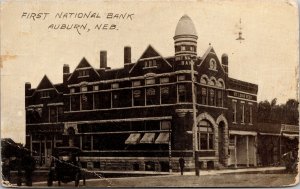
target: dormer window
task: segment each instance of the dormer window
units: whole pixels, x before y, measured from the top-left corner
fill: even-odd
[[[113,83],[111,86],[112,89],[116,89],[119,88],[119,83]]]
[[[42,99],[43,98],[50,98],[49,91],[44,91],[40,93]]]
[[[88,77],[89,75],[89,70],[80,70],[79,72],[79,76],[77,77]]]
[[[145,61],[145,66],[146,68],[155,67],[157,66],[156,61],[157,60],[147,60],[149,61]]]

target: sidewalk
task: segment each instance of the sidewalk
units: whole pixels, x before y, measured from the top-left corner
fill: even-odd
[[[255,168],[242,168],[232,169],[214,170],[200,170],[200,175],[214,175],[238,173],[262,173],[273,172],[277,172],[284,171],[285,169],[285,167],[259,167]],[[184,175],[195,175],[195,172],[185,172]],[[180,172],[175,172],[174,175],[180,175]]]

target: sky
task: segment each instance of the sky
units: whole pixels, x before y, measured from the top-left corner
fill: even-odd
[[[108,64],[111,68],[119,68],[123,66],[123,52],[124,46],[132,46],[132,60],[138,60],[146,48],[150,44],[163,56],[174,56],[174,43],[173,38],[177,23],[182,15],[187,14],[193,21],[198,34],[198,56],[202,56],[211,44],[219,57],[226,52],[229,57],[229,76],[237,79],[254,83],[259,86],[258,101],[277,99],[277,103],[283,103],[290,98],[297,98],[297,86],[299,53],[298,46],[298,11],[296,1],[282,0],[275,1],[267,0],[210,0],[188,1],[117,1],[113,2],[92,0],[86,1],[81,0],[69,1],[1,1],[0,21],[1,55],[1,138],[9,137],[18,142],[25,142],[25,102],[24,88],[25,82],[31,82],[32,88],[36,88],[45,73],[53,83],[61,83],[63,64],[68,64],[72,72],[84,56],[94,68],[99,68],[100,50],[107,50]],[[67,18],[63,19],[55,18],[56,13],[77,13],[90,12],[98,14],[101,18]],[[48,27],[52,24],[86,24],[90,30],[56,30]],[[116,25],[116,30],[97,30],[93,28],[97,24]],[[107,19],[108,13],[132,15],[126,19]],[[31,13],[50,13],[48,14],[40,14],[40,18],[27,17]],[[241,41],[236,40],[240,29],[245,40]]]

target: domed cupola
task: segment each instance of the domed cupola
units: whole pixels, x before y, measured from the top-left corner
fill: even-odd
[[[175,34],[175,36],[173,37],[175,45],[175,53],[176,59],[179,63],[180,64],[185,65],[189,63],[190,58],[198,56],[197,55],[197,40],[198,38],[196,30],[192,20],[191,19],[188,15],[183,15],[180,19],[176,27]]]

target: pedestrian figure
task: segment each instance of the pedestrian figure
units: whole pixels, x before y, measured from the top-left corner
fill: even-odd
[[[26,185],[28,186],[32,186],[32,175],[35,168],[35,162],[34,158],[27,153],[23,159],[22,163],[24,168],[25,173]]]
[[[183,157],[179,158],[179,162],[181,174],[182,176],[183,174],[185,163],[185,161]]]

